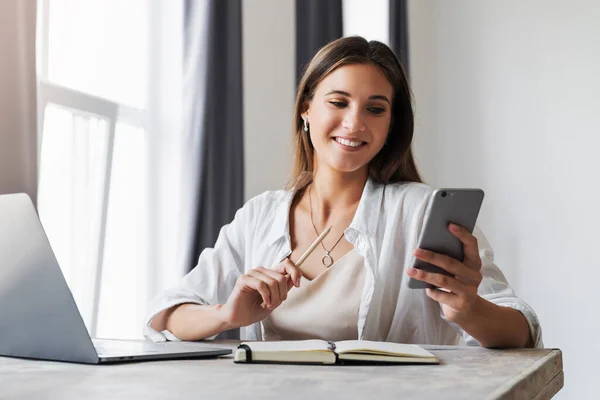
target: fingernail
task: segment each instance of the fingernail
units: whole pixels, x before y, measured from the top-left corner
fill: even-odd
[[[416,273],[416,269],[411,267],[411,268],[408,269],[407,272],[409,275],[414,276]]]
[[[428,251],[421,249],[416,249],[415,254],[418,256],[426,256],[428,253]]]
[[[300,285],[300,279],[296,279],[295,284],[296,287],[299,287]]]
[[[460,230],[459,226],[454,224],[450,224],[450,229],[454,232],[459,232]]]

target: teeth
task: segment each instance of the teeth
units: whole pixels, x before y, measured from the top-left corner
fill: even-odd
[[[358,147],[362,145],[363,143],[364,142],[356,141],[352,141],[337,137],[336,136],[336,141],[344,145],[352,147]]]

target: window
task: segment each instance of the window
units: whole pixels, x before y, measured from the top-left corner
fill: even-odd
[[[40,83],[40,119],[42,123],[40,156],[39,213],[53,249],[86,324],[92,336],[130,338],[139,337],[142,311],[148,299],[148,199],[149,95],[152,89],[149,68],[151,55],[153,0],[38,0],[38,75]]]
[[[344,36],[360,35],[364,37],[368,40],[376,40],[389,44],[389,0],[371,0],[367,1],[361,0],[343,0],[343,20]]]

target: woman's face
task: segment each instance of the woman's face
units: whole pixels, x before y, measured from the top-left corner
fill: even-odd
[[[313,98],[308,105],[307,111],[302,114],[303,119],[308,119],[310,137],[315,150],[316,165],[320,168],[326,166],[342,172],[354,172],[368,168],[368,164],[384,146],[390,126],[391,118],[391,104],[393,93],[392,85],[379,67],[369,64],[353,64],[340,67],[327,76],[317,87]]]

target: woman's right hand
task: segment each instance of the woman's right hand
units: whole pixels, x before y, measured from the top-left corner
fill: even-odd
[[[286,299],[288,291],[294,286],[299,287],[302,272],[287,258],[273,269],[258,267],[239,277],[233,291],[225,304],[217,307],[229,329],[247,326],[264,319]]]

